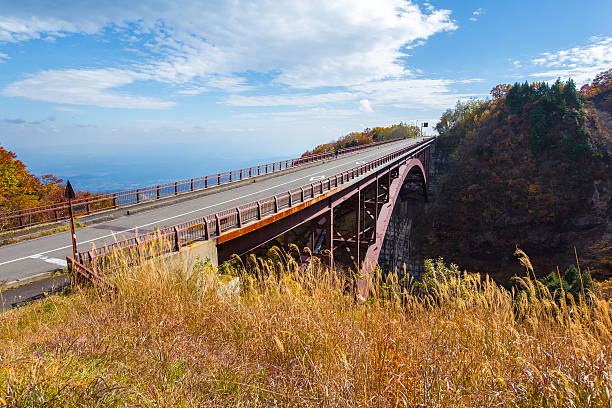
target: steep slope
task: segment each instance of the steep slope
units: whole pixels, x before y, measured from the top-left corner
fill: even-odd
[[[485,102],[473,101],[446,112],[438,125],[440,135],[438,145],[442,161],[448,163],[448,172],[442,177],[437,197],[417,226],[415,236],[417,251],[422,256],[444,256],[471,270],[493,271],[496,278],[505,284],[520,268],[512,255],[516,246],[525,250],[542,273],[548,273],[557,265],[562,268],[574,261],[573,246],[597,277],[612,275],[612,263],[603,256],[610,248],[612,193],[609,141],[594,111],[586,109],[584,99],[577,91],[573,82],[562,83],[558,81],[551,86],[543,83],[498,86],[492,91],[493,99]]]

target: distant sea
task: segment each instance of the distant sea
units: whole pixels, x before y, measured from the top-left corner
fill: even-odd
[[[78,190],[94,192],[111,192],[198,177],[230,170],[234,170],[296,157],[299,155],[248,157],[244,155],[232,155],[218,152],[200,145],[178,145],[124,146],[117,148],[113,146],[79,147],[47,147],[43,149],[23,148],[13,150],[30,171],[38,176],[49,173],[64,180],[70,179],[72,185]]]

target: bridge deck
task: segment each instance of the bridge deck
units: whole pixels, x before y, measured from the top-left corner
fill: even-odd
[[[355,167],[359,163],[372,160],[407,146],[419,143],[423,139],[410,139],[372,149],[353,155],[326,162],[288,174],[280,174],[276,177],[241,186],[236,188],[127,216],[123,216],[107,222],[78,229],[76,233],[79,251],[91,249],[92,245],[99,246],[133,235],[136,229],[143,232],[159,227],[177,224],[194,218],[257,200],[266,198]],[[0,247],[0,282],[10,282],[26,279],[36,275],[47,273],[65,267],[65,257],[71,255],[71,244],[69,232],[65,232]]]

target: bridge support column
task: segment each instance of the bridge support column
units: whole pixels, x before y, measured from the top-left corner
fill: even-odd
[[[334,256],[334,244],[335,246],[334,239],[334,209],[331,197],[329,200],[329,211],[327,212],[326,227],[327,232],[326,233],[326,243],[327,247],[330,252],[329,258],[329,264],[330,268],[333,268]]]
[[[190,268],[198,257],[204,261],[204,260],[208,259],[213,266],[218,266],[217,239],[211,239],[207,241],[199,241],[189,245],[184,246],[177,252],[172,252],[167,255],[168,260],[181,263],[186,268]]]
[[[361,214],[362,210],[361,201],[361,189],[359,186],[356,196],[356,205],[355,209],[356,213],[355,232],[355,243],[356,247],[355,251],[356,255],[356,263],[355,267],[357,271],[359,271],[360,265],[360,254],[361,250],[360,249],[361,243],[360,239],[361,233]]]

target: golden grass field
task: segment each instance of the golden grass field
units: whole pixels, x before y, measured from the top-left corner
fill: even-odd
[[[374,277],[367,302],[357,302],[351,275],[341,270],[331,271],[316,261],[301,273],[291,255],[276,253],[275,257],[248,261],[249,274],[239,267],[240,291],[229,290],[215,267],[200,261],[188,269],[157,257],[138,266],[121,268],[113,278],[118,290],[108,295],[91,288],[76,288],[69,294],[52,297],[0,315],[0,406],[21,407],[99,406],[192,407],[320,406],[329,407],[499,406],[534,407],[547,406],[612,407],[612,302],[595,295],[555,303],[545,289],[526,276],[521,282],[529,296],[520,296],[501,287],[485,277],[464,273],[450,273],[441,263],[429,263],[438,277],[424,290],[406,292],[394,276]]]

